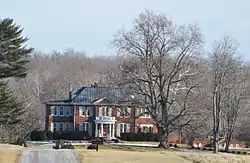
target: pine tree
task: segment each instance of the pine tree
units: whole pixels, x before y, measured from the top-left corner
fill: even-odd
[[[26,37],[22,37],[21,35],[23,30],[20,25],[16,25],[13,21],[13,19],[7,18],[6,19],[0,20],[0,79],[12,77],[18,78],[22,78],[26,76],[27,74],[28,67],[27,66],[28,60],[28,56],[33,50],[33,48],[27,48],[24,44],[29,39]]]
[[[24,106],[22,101],[18,100],[18,98],[14,96],[14,92],[8,86],[7,82],[9,78],[22,78],[26,77],[28,68],[27,63],[28,65],[29,59],[29,55],[33,50],[33,48],[27,48],[25,44],[28,38],[21,36],[23,29],[18,25],[14,23],[13,19],[8,18],[4,19],[0,19],[0,125],[13,125],[18,123],[21,119],[21,117],[24,112]]]
[[[23,102],[16,97],[15,97],[13,93],[14,93],[8,86],[6,82],[0,82],[0,124],[3,125],[10,125],[19,123],[21,120],[21,116],[23,115],[24,111],[24,109]]]

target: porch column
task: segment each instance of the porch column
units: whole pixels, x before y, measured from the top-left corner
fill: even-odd
[[[101,137],[103,137],[103,123],[101,123]]]
[[[98,135],[98,125],[99,124],[95,123],[95,137],[99,136]]]
[[[113,137],[112,136],[111,132],[112,134],[111,130],[112,131],[111,129],[111,125],[113,124],[109,124],[109,138]]]
[[[112,138],[114,138],[115,125],[116,124],[112,124]]]

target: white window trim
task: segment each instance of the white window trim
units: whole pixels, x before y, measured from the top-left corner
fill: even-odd
[[[130,123],[119,123],[120,127],[120,134],[123,133],[128,133],[130,132],[127,132],[128,128],[129,128],[130,131]],[[125,129],[124,124],[125,125],[126,125],[126,132]],[[121,125],[122,127],[122,132],[121,131]],[[129,127],[128,127],[128,126],[129,126]]]
[[[140,124],[140,128],[145,127],[149,127],[147,128],[152,127],[153,127],[153,124]]]
[[[141,118],[151,118],[151,115],[149,114],[144,114],[143,115],[139,117]],[[140,110],[143,109],[145,111],[142,113],[145,113],[147,111],[146,108],[138,108],[140,109],[139,112],[140,114],[141,111]]]
[[[79,125],[80,127],[80,129],[78,130],[83,131],[88,131],[88,124],[89,126],[88,122],[79,122],[82,124]]]
[[[147,127],[149,130],[150,126],[153,131],[153,124],[140,124],[140,128],[143,129],[145,127]]]
[[[131,108],[129,107],[127,108],[119,108],[118,112],[119,111],[120,112],[119,117],[128,118],[131,116]],[[125,109],[125,113],[128,113],[128,115],[121,115],[121,113],[123,109]]]
[[[84,117],[89,117],[93,116],[93,107],[91,106],[79,106],[79,116]],[[86,110],[85,111],[85,115],[82,114],[82,109]],[[88,114],[90,115],[86,114],[89,110],[90,114]]]
[[[52,116],[65,117],[69,117],[74,115],[73,107],[70,106],[51,106],[51,114]],[[61,107],[63,107],[63,115],[60,115],[60,111]],[[70,110],[71,108],[72,110],[71,114],[68,115],[66,114],[68,110],[69,114],[70,113],[69,109]],[[56,109],[56,113],[58,114],[54,114],[54,113]],[[53,114],[52,112],[53,110]]]

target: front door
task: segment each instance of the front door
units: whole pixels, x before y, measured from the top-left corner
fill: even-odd
[[[103,137],[108,137],[110,132],[109,129],[109,125],[108,124],[104,124],[103,127]]]

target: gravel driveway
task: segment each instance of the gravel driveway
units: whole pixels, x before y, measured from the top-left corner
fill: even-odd
[[[23,152],[21,156],[20,163],[79,163],[79,161],[77,159],[73,150],[64,149],[60,150],[46,149],[30,149],[23,151]]]

